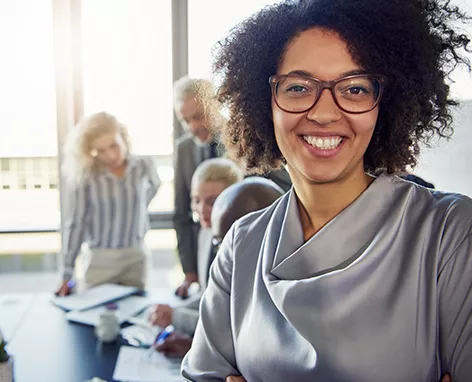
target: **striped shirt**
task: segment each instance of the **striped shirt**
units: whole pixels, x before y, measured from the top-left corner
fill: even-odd
[[[147,211],[148,205],[155,195],[160,185],[160,180],[152,159],[129,154],[126,171],[121,179],[106,170],[97,174],[88,174],[72,191],[71,195],[73,199],[66,217],[64,228],[63,237],[64,280],[72,277],[75,261],[83,243],[87,243],[90,248],[101,248],[112,249],[138,247],[142,245],[145,233],[149,227],[149,221]]]

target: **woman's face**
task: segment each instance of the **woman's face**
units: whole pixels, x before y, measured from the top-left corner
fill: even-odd
[[[363,175],[363,156],[371,139],[378,115],[378,107],[366,113],[360,114],[350,114],[341,110],[336,104],[329,89],[324,89],[316,104],[308,111],[297,114],[289,113],[282,110],[272,101],[273,119],[277,144],[286,159],[291,177],[295,184],[300,181],[312,184],[328,183],[342,181],[357,175]],[[361,67],[354,62],[347,49],[346,43],[334,32],[319,28],[314,28],[303,32],[289,43],[277,74],[287,74],[297,72],[325,81],[331,81],[352,74],[359,74],[363,72]]]
[[[121,134],[117,132],[108,132],[110,133],[105,133],[99,136],[91,142],[91,148],[92,154],[106,166],[110,168],[118,168],[123,165],[127,155],[127,149],[126,144]]]
[[[209,181],[207,182],[203,182],[199,184],[192,188],[191,195],[191,203],[192,211],[198,214],[199,220],[202,227],[207,228],[211,228],[211,214],[215,200],[228,185],[226,183],[219,181]]]

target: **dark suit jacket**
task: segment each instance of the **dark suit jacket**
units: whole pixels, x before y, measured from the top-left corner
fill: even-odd
[[[198,244],[197,240],[199,225],[193,222],[191,208],[191,179],[197,167],[208,155],[209,148],[198,146],[193,139],[191,133],[186,133],[176,141],[176,145],[174,153],[174,226],[177,235],[179,256],[184,273],[197,272],[197,252]],[[218,146],[217,155],[221,156],[223,150]]]

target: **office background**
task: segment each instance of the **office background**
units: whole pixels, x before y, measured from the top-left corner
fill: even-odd
[[[103,110],[113,113],[130,128],[134,153],[153,156],[163,183],[150,208],[153,229],[146,235],[146,241],[153,251],[153,283],[158,286],[175,283],[181,275],[175,251],[176,241],[171,221],[173,198],[173,179],[172,156],[174,139],[181,134],[181,128],[175,119],[172,107],[172,81],[187,73],[193,77],[211,78],[212,47],[235,24],[260,8],[275,1],[266,0],[224,1],[209,0],[0,0],[0,43],[3,49],[0,73],[0,286],[1,292],[50,290],[57,286],[60,242],[61,200],[64,192],[59,171],[62,157],[61,148],[68,131],[81,116]],[[472,162],[472,76],[462,68],[453,77],[452,91],[463,104],[455,113],[456,133],[450,141],[425,149],[415,173],[435,184],[438,189],[459,192],[472,196],[471,166]],[[472,14],[472,0],[456,0],[466,9]]]

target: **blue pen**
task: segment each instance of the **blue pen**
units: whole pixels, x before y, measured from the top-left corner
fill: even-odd
[[[173,324],[169,325],[157,335],[153,345],[150,346],[147,353],[148,357],[153,354],[154,350],[155,352],[155,347],[165,341],[165,339],[171,335],[175,330],[174,326],[172,325]]]
[[[72,280],[68,280],[66,284],[69,289],[69,293],[71,293],[72,288],[74,288],[76,284],[76,282]],[[59,296],[58,292],[55,292],[55,295],[58,296]]]

